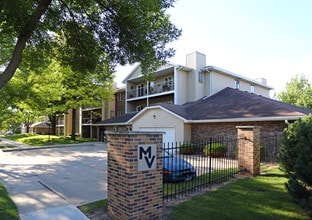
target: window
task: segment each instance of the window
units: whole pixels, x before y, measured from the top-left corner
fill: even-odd
[[[172,83],[172,77],[165,77],[165,85],[171,85]]]
[[[255,86],[253,85],[250,86],[250,91],[251,93],[255,93]]]
[[[117,115],[117,116],[121,116],[123,114],[121,110],[118,110]]]
[[[203,76],[203,72],[198,72],[198,79],[199,83],[203,83],[204,79]]]
[[[240,87],[239,80],[234,80],[234,89],[240,89]]]
[[[144,84],[140,84],[142,85],[138,85],[137,88],[137,95],[138,97],[143,96],[144,96]]]
[[[117,101],[123,101],[122,93],[117,93]]]
[[[154,89],[155,83],[153,82],[149,82],[148,84],[149,90],[149,94],[154,94]]]

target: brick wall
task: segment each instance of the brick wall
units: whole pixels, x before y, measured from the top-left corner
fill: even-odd
[[[115,219],[143,219],[156,219],[162,216],[162,208],[163,202],[162,198],[163,194],[162,169],[162,133],[140,132],[119,132],[117,133],[107,132],[108,140],[108,210],[110,215]],[[156,144],[157,152],[156,169],[144,171],[138,171],[138,153],[137,146],[143,144]]]
[[[288,125],[283,122],[285,121],[265,121],[261,122],[239,122],[217,123],[202,123],[192,124],[191,133],[191,138],[193,141],[198,140],[202,140],[212,136],[235,136],[237,135],[237,131],[236,126],[261,126],[261,131],[263,134],[273,132],[282,132],[287,126]]]

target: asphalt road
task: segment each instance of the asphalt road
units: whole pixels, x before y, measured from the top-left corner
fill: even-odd
[[[107,198],[107,149],[106,144],[98,143],[88,143],[90,144],[66,147],[62,147],[45,149],[38,149],[4,152],[0,152],[0,180],[6,187],[13,200],[17,206],[22,219],[35,219],[36,213],[41,212],[47,212],[47,210],[57,210],[67,208],[66,212],[76,206],[100,200]],[[54,219],[57,219],[57,213],[52,213]],[[37,219],[43,219],[42,215]],[[49,217],[44,219],[50,219]]]

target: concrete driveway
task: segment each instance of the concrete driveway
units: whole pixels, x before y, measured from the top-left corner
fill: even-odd
[[[76,207],[76,206],[100,200],[107,198],[107,149],[106,144],[100,143],[87,143],[89,144],[43,149],[34,148],[30,150],[10,151],[0,152],[0,180],[5,186],[18,208],[20,215],[23,220],[46,219],[87,219]]]

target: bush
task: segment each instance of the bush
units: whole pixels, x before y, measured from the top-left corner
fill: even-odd
[[[225,145],[221,143],[213,143],[206,145],[204,148],[203,153],[207,156],[209,156],[211,151],[212,156],[211,154],[211,156],[216,157],[224,157],[227,149]]]
[[[180,150],[181,154],[184,154],[188,155],[192,154],[196,154],[198,149],[197,145],[190,143],[185,143],[180,145]]]
[[[292,124],[286,129],[285,129],[282,141],[282,146],[278,155],[278,158],[281,166],[288,175],[289,176],[289,180],[286,185],[288,190],[298,203],[305,208],[311,210],[312,206],[312,115],[310,115],[300,119]]]

